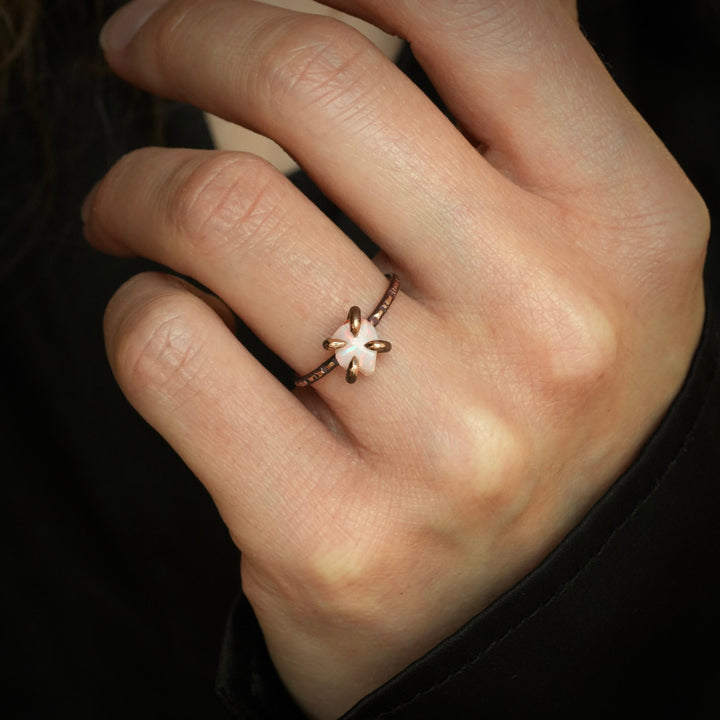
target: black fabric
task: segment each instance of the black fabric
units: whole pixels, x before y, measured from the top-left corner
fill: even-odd
[[[88,248],[81,238],[79,206],[83,196],[113,161],[132,148],[150,144],[210,146],[201,114],[184,106],[157,102],[112,78],[98,58],[96,32],[103,17],[121,2],[45,0],[37,59],[37,87],[28,89],[16,75],[0,123],[0,441],[2,445],[2,649],[5,660],[0,711],[5,718],[225,718],[229,717],[293,719],[298,714],[275,675],[250,607],[239,593],[238,555],[205,492],[162,439],[130,409],[111,377],[102,345],[102,312],[114,289],[148,264],[104,257]],[[347,718],[508,717],[712,717],[717,707],[714,651],[718,642],[718,449],[717,318],[711,313],[693,371],[666,421],[639,460],[547,561],[456,635],[356,707]],[[583,25],[623,87],[685,167],[715,212],[720,199],[718,138],[717,13],[712,4],[697,0],[662,14],[651,0],[595,0],[584,4]],[[300,174],[293,180],[370,253],[373,246]],[[288,370],[243,331],[243,340],[281,376]],[[399,63],[430,95],[433,91],[407,52]],[[221,657],[220,690],[229,710],[215,697],[214,680]],[[712,244],[708,288],[718,287]]]
[[[255,718],[282,718],[286,720],[300,720],[304,716],[285,689],[275,670],[266,648],[262,634],[251,607],[244,595],[240,594],[229,616],[220,660],[217,681],[217,691],[228,709],[236,716],[248,720]]]
[[[0,716],[7,719],[228,718],[213,689],[225,620],[239,587],[238,555],[206,492],[164,441],[131,409],[114,382],[103,348],[102,317],[105,305],[119,285],[148,264],[114,260],[92,250],[82,239],[79,209],[82,198],[114,160],[132,148],[157,143],[210,146],[201,114],[184,106],[157,103],[112,77],[99,58],[94,3],[47,2],[37,44],[35,101],[19,76],[11,89],[6,112],[0,114],[0,440],[1,632]]]

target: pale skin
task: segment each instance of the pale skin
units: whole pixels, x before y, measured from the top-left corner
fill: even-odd
[[[334,718],[462,625],[540,562],[634,459],[681,387],[700,335],[704,315],[702,268],[709,227],[705,205],[669,154],[623,97],[578,29],[573,4],[556,0],[328,0],[326,5],[361,17],[408,41],[458,122],[447,121],[364,35],[337,20],[239,0],[174,0],[151,3],[155,11],[131,39],[117,30],[142,3],[124,7],[104,35],[105,56],[119,76],[160,95],[177,98],[276,140],[383,249],[374,261],[365,257],[270,164],[249,153],[156,149],[133,152],[110,170],[86,203],[86,234],[93,245],[110,253],[143,255],[199,280],[227,305],[160,273],[137,276],[118,291],[107,309],[105,330],[109,360],[127,398],[172,444],[211,494],[242,555],[242,579],[281,677],[310,718]],[[378,329],[394,350],[378,358],[377,372],[349,386],[339,370],[308,389],[289,392],[250,356],[227,326],[228,305],[300,374],[327,358],[322,344],[354,304],[369,313],[385,290],[388,270],[401,276],[402,291]]]
[[[289,174],[299,169],[297,163],[271,138],[252,131],[238,124],[226,121],[207,112],[206,117],[215,146],[219,149],[250,152],[268,161],[284,174]],[[310,0],[274,0],[269,4],[298,12],[316,14],[341,20],[365,35],[387,58],[395,59],[402,48],[403,43],[402,39],[384,32],[379,28],[360,19]]]

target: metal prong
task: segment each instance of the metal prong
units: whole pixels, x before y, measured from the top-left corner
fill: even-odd
[[[392,348],[391,342],[379,340],[369,341],[370,342],[365,343],[365,347],[369,349],[378,353],[385,353],[389,352]]]
[[[358,376],[359,370],[359,362],[356,356],[353,356],[352,360],[348,366],[346,373],[346,381],[351,384],[356,382]]]
[[[351,332],[354,337],[358,336],[361,324],[362,318],[360,309],[357,305],[350,308],[347,318],[347,322],[349,323]]]
[[[329,338],[323,341],[323,345],[324,349],[329,350],[336,350],[341,348],[347,345],[345,341],[333,338]]]

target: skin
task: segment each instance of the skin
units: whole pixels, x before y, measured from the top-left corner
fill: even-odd
[[[206,112],[206,118],[216,147],[221,149],[247,151],[264,158],[284,174],[290,174],[298,169],[297,163],[278,145],[270,138],[233,123]],[[392,59],[396,57],[402,48],[403,42],[400,38],[387,34],[375,26],[340,11],[322,5],[312,0],[275,0],[270,4],[298,12],[318,14],[339,19],[363,33],[383,54]]]
[[[458,122],[452,125],[362,34],[335,20],[239,0],[172,0],[143,8],[138,0],[120,11],[102,35],[107,58],[114,71],[141,88],[186,102],[275,139],[375,240],[383,252],[370,261],[266,162],[250,154],[158,149],[134,151],[111,169],[88,199],[84,211],[88,241],[103,251],[147,256],[209,287],[300,374],[328,357],[321,344],[355,304],[368,314],[386,289],[385,271],[398,272],[403,290],[378,329],[394,350],[378,358],[377,374],[349,386],[337,371],[306,391],[288,392],[250,356],[221,319],[227,312],[164,274],[144,274],[123,285],[107,308],[105,332],[110,363],[128,400],[165,436],[210,492],[242,555],[242,581],[283,681],[311,718],[334,718],[478,613],[541,561],[633,460],[681,387],[699,337],[704,316],[702,268],[709,227],[704,204],[669,154],[617,89],[577,27],[573,3],[552,0],[398,0],[328,0],[328,5],[363,18],[408,41]],[[147,21],[130,40],[131,14],[143,10]]]

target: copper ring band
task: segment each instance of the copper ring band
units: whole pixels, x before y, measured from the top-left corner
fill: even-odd
[[[398,276],[394,274],[386,274],[389,281],[388,288],[380,301],[371,314],[367,317],[367,321],[373,326],[377,326],[393,302],[399,291],[400,283]],[[294,381],[295,387],[306,387],[316,382],[338,367],[339,363],[335,354],[326,361],[310,372],[302,376],[297,377]]]

